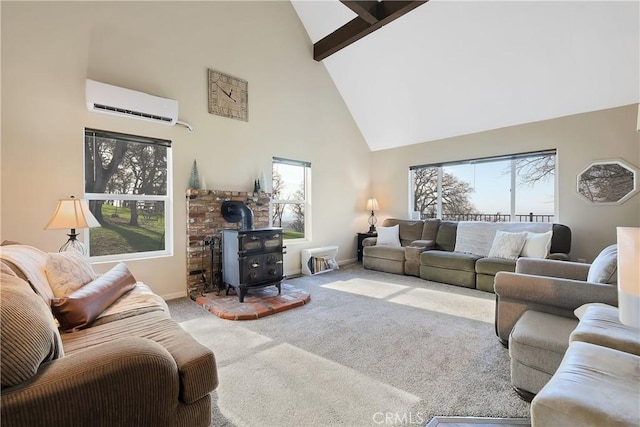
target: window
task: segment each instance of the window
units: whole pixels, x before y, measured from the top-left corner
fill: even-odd
[[[303,239],[310,240],[310,185],[311,163],[274,157],[272,175],[272,192],[271,213],[273,226],[283,228],[284,239]]]
[[[440,218],[444,220],[471,221],[553,222],[555,206],[554,196],[555,180],[555,149],[546,151],[438,164],[415,166],[410,168],[411,192],[411,210],[419,213],[422,218]]]
[[[171,191],[171,142],[163,140],[90,129],[85,129],[84,153],[85,161],[85,198],[89,200],[89,205],[93,214],[100,223],[101,227],[89,229],[89,255],[96,261],[107,261],[166,255],[171,255],[172,250]]]

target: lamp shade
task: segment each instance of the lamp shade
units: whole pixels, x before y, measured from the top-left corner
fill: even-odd
[[[369,198],[367,202],[366,210],[369,211],[375,211],[379,210],[378,203],[376,199],[374,198]]]
[[[634,227],[617,227],[618,265],[617,271],[618,277],[618,298],[619,316],[621,323],[631,327],[640,328],[640,228]]]
[[[100,224],[93,215],[90,210],[86,200],[77,199],[72,196],[68,199],[60,199],[54,212],[51,218],[45,227],[46,230],[55,229],[73,229],[99,227]]]

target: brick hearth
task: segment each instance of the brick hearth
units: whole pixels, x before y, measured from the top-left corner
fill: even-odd
[[[220,238],[222,229],[240,229],[240,223],[227,223],[221,215],[221,206],[224,201],[244,201],[254,213],[254,228],[261,228],[268,227],[270,220],[269,208],[271,194],[262,192],[258,193],[247,192],[189,189],[186,194],[187,204],[187,257],[186,276],[189,296],[194,299],[201,295],[205,289],[210,290],[207,283],[203,283],[201,279],[201,272],[203,268],[208,282],[210,280],[212,270],[215,276],[219,269],[218,244],[212,267],[209,246],[204,244],[205,239],[213,237]],[[214,286],[218,286],[220,278],[214,276]]]

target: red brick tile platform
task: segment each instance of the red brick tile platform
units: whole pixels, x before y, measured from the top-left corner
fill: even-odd
[[[281,289],[281,295],[278,295],[277,287],[273,286],[253,290],[251,289],[244,298],[244,302],[240,303],[233,289],[227,297],[224,291],[220,292],[220,297],[215,292],[207,293],[203,296],[196,298],[197,304],[219,317],[228,320],[251,320],[277,313],[290,309],[304,305],[310,301],[310,294],[303,290],[282,282]]]

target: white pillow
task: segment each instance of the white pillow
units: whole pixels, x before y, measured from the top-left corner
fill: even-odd
[[[60,298],[70,294],[98,277],[97,275],[84,255],[74,251],[54,253],[48,254],[46,260],[45,271],[47,279],[55,297]]]
[[[523,249],[520,255],[524,257],[537,258],[545,258],[549,256],[552,236],[552,230],[544,233],[537,233],[527,232],[527,234]]]
[[[395,226],[389,227],[377,227],[377,233],[378,233],[376,245],[385,246],[394,246],[398,247],[402,245],[401,244],[399,238],[399,226],[397,223]]]
[[[520,254],[524,245],[527,234],[527,232],[513,233],[502,231],[497,231],[491,248],[489,252],[488,257],[508,259],[516,260]]]
[[[589,282],[607,284],[617,284],[617,244],[612,244],[601,251],[591,265],[588,272],[587,281]]]

